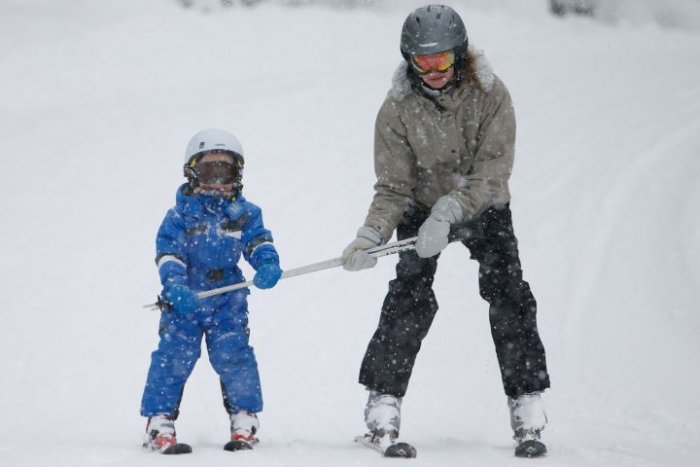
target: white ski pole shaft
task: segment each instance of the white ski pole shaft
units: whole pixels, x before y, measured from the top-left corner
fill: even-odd
[[[416,236],[406,239],[371,248],[366,250],[369,255],[375,257],[380,257],[398,253],[404,251],[415,249]],[[344,261],[340,257],[288,270],[283,272],[281,279],[312,273],[341,266]],[[197,293],[197,298],[201,299],[249,287],[253,285],[253,281],[247,281]],[[144,308],[159,309],[158,302],[153,304],[145,305]]]
[[[285,271],[282,274],[281,279],[292,277],[337,267],[342,265],[342,258],[335,258],[330,260],[320,262]],[[218,288],[198,293],[197,298],[201,299],[228,292],[252,286],[253,284],[253,280],[244,282]]]

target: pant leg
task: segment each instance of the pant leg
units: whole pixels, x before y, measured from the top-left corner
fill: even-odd
[[[489,313],[491,329],[501,372],[505,393],[511,397],[546,389],[550,384],[546,364],[545,351],[538,332],[536,319],[537,305],[528,283],[523,279],[516,239],[512,224],[512,217],[509,205],[499,209],[491,208],[475,220],[457,229],[456,233],[470,250],[472,257],[479,262],[479,280],[480,294],[490,305]]]
[[[202,331],[196,322],[184,318],[178,313],[174,311],[162,312],[159,331],[160,337],[158,348],[152,353],[150,366],[141,404],[141,415],[147,417],[159,414],[166,414],[176,419],[185,384],[193,369],[201,353],[201,345]]]
[[[210,362],[220,378],[224,404],[229,415],[241,410],[256,413],[262,411],[263,405],[260,378],[256,359],[253,347],[249,345],[249,334],[247,312],[247,306],[240,301],[232,306],[228,304],[225,309],[217,311],[213,324],[206,331],[206,340]]]
[[[400,258],[396,268],[396,278],[389,283],[389,290],[384,301],[378,326],[370,341],[361,366],[359,381],[369,389],[400,397],[405,395],[416,357],[420,349],[422,341],[427,334],[438,308],[432,285],[437,266],[437,256],[425,259],[418,257],[414,251],[400,252]],[[428,215],[427,211],[416,209],[405,215],[397,229],[397,235],[399,239],[416,236],[419,227]]]

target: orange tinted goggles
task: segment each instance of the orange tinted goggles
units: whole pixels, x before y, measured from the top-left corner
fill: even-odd
[[[433,71],[444,72],[453,66],[455,62],[455,57],[454,52],[450,50],[450,51],[441,52],[436,54],[426,55],[415,55],[411,57],[411,61],[414,68],[419,74],[426,74]]]

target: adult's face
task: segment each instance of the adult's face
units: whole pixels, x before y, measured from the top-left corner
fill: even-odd
[[[428,55],[413,55],[411,58],[411,64],[414,70],[426,85],[433,89],[439,90],[448,85],[455,75],[454,65],[455,61],[455,56],[454,51],[449,50],[444,52]]]

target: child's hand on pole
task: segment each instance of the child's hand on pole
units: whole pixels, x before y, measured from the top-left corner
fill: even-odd
[[[190,314],[195,310],[199,302],[199,301],[195,292],[185,285],[181,284],[173,284],[164,287],[163,296],[165,299],[171,306],[174,310],[182,314]]]
[[[261,289],[266,289],[274,287],[279,280],[282,274],[282,271],[276,261],[269,261],[264,263],[258,268],[253,280],[255,286]]]

